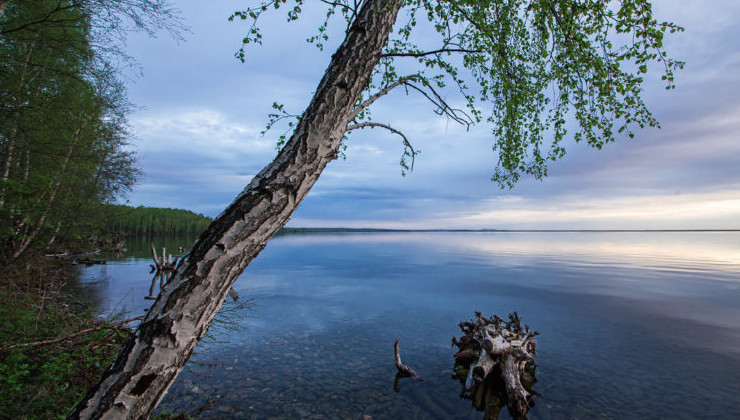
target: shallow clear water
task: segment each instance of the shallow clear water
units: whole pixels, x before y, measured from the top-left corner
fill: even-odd
[[[505,233],[401,232],[284,235],[274,238],[234,285],[243,302],[252,298],[252,309],[238,309],[243,329],[221,329],[197,351],[196,360],[185,369],[161,404],[162,409],[184,411],[200,418],[427,419],[482,419],[485,415],[459,396],[462,387],[453,377],[451,337],[461,335],[457,323],[474,317],[474,311],[504,316],[515,310],[531,328],[539,331],[534,406],[530,409],[529,419],[618,418],[740,418],[740,232],[709,233]],[[137,316],[152,302],[142,299],[149,291],[148,258],[133,258],[83,270],[81,280],[104,314],[124,309]],[[426,379],[422,382],[404,378],[394,392],[393,341],[400,337],[402,359]],[[509,418],[504,408],[499,418]]]

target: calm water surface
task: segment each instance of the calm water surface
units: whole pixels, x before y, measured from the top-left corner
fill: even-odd
[[[243,308],[229,300],[225,306],[242,326],[238,329],[220,328],[199,349],[161,404],[161,409],[186,412],[198,418],[319,419],[483,419],[485,414],[474,409],[469,400],[460,399],[461,384],[453,378],[451,337],[461,335],[457,323],[472,318],[475,311],[504,316],[515,310],[531,328],[539,331],[534,405],[530,411],[529,419],[658,418],[740,418],[740,232],[711,233],[428,233],[362,233],[285,235],[274,238],[235,284]],[[81,279],[104,315],[124,310],[136,317],[152,302],[144,300],[150,287],[149,258],[135,252],[132,258],[82,270]],[[400,337],[403,360],[425,378],[423,382],[404,378],[394,392],[393,341]],[[510,418],[505,408],[499,418]],[[176,250],[176,241],[166,245]]]

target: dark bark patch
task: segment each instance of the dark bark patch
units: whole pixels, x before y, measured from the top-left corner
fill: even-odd
[[[139,396],[143,394],[149,387],[156,377],[158,375],[152,374],[148,374],[141,377],[131,392],[135,396]]]
[[[154,342],[154,338],[158,337],[165,338],[172,343],[175,343],[176,339],[176,335],[172,332],[173,320],[167,316],[162,318],[150,320],[139,325],[139,333],[141,340],[149,346]]]

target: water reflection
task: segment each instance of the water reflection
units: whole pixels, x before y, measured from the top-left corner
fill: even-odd
[[[283,236],[275,238],[235,284],[236,292],[253,298],[258,310],[241,324],[247,329],[224,332],[202,357],[207,365],[184,372],[163,402],[163,408],[185,410],[202,418],[400,418],[481,419],[484,415],[459,397],[459,384],[453,381],[451,339],[457,332],[457,324],[475,310],[491,313],[520,312],[538,332],[537,389],[542,395],[530,412],[531,418],[738,418],[740,409],[736,394],[740,387],[740,233],[368,233]],[[123,307],[135,313],[147,306],[143,298],[151,287],[147,259],[130,260],[82,269],[83,282],[89,282],[106,307]],[[394,378],[393,343],[397,336],[404,342],[404,360],[425,378],[424,382],[401,381],[398,394],[389,387]],[[136,303],[124,297],[131,293]]]
[[[151,304],[158,294],[160,289],[168,279],[171,274],[166,270],[158,271],[152,257],[152,247],[155,243],[158,249],[177,250],[181,248],[186,249],[182,244],[191,245],[197,237],[190,235],[186,236],[128,237],[126,241],[126,250],[120,258],[112,254],[104,255],[109,259],[108,264],[80,270],[80,281],[81,293],[97,303],[98,311],[101,317],[118,317],[132,314],[141,315]],[[174,255],[175,259],[181,257],[182,251]]]

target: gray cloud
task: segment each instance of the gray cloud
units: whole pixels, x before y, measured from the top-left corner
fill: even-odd
[[[552,165],[549,177],[543,183],[526,178],[513,191],[501,191],[490,180],[495,163],[488,126],[468,131],[433,114],[427,102],[395,91],[373,111],[374,118],[404,130],[421,152],[412,175],[401,177],[398,162],[403,148],[397,136],[378,130],[355,132],[348,143],[347,159],[332,162],[293,218],[292,226],[482,227],[559,228],[740,227],[740,163],[740,80],[740,53],[735,45],[740,36],[740,26],[733,17],[740,15],[740,3],[729,0],[707,2],[696,0],[677,2],[661,0],[654,5],[659,19],[674,20],[688,28],[686,32],[667,40],[669,51],[688,62],[685,70],[677,75],[678,89],[667,93],[658,82],[646,89],[646,98],[664,129],[639,131],[634,140],[621,140],[599,152],[573,143],[565,159]],[[265,21],[265,45],[249,48],[246,65],[232,58],[246,29],[242,24],[225,22],[231,11],[244,7],[241,1],[221,2],[203,6],[203,2],[177,2],[194,31],[180,46],[165,38],[154,40],[134,38],[129,46],[144,68],[144,77],[129,86],[134,101],[145,107],[132,121],[138,135],[137,145],[147,177],[130,198],[132,204],[185,207],[212,215],[219,213],[275,153],[274,144],[279,130],[259,138],[272,102],[281,101],[292,111],[299,112],[305,107],[327,63],[331,47],[322,55],[303,42],[313,24],[310,18],[288,25],[280,15]]]

